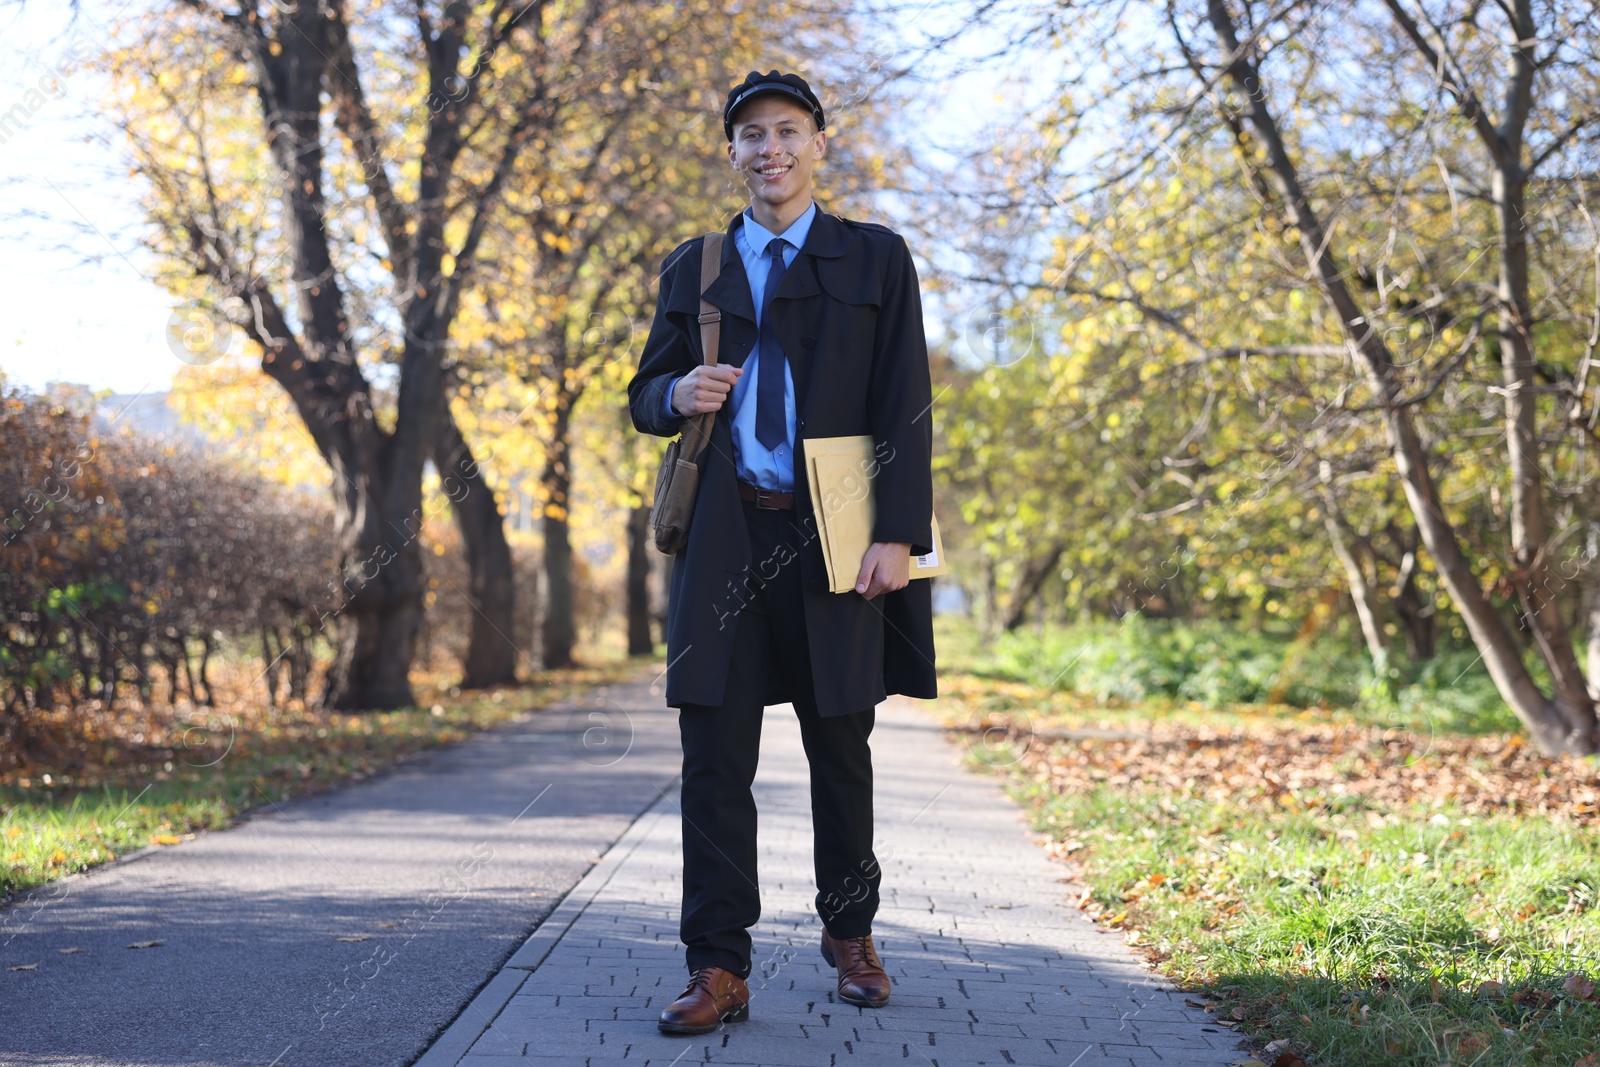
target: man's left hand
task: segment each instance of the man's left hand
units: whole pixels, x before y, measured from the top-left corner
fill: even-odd
[[[855,590],[869,600],[884,592],[895,591],[903,588],[909,583],[910,561],[910,543],[892,543],[876,542],[870,546],[863,558]]]

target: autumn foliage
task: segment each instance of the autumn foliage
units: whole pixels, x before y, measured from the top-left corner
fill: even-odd
[[[0,398],[0,434],[8,444],[0,458],[0,497],[10,504],[2,527],[6,548],[0,556],[0,699],[5,733],[14,736],[30,711],[91,698],[111,705],[125,697],[213,703],[208,668],[224,637],[245,637],[268,654],[262,677],[270,699],[284,692],[303,697],[311,677],[312,642],[329,609],[332,562],[328,555],[330,510],[321,494],[312,499],[237,470],[221,459],[131,436],[102,434],[87,417],[40,398],[12,394]]]

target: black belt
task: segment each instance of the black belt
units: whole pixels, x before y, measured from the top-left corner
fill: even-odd
[[[764,489],[742,481],[737,481],[739,493],[742,500],[754,503],[757,508],[772,510],[792,510],[794,506],[794,493]]]

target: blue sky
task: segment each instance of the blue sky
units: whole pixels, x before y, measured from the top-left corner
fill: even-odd
[[[96,126],[91,109],[101,90],[92,73],[79,71],[54,79],[51,73],[74,53],[96,47],[95,29],[125,3],[87,4],[75,30],[65,4],[30,2],[21,12],[6,7],[0,19],[0,109],[16,121],[0,131],[0,286],[6,310],[0,317],[0,368],[12,382],[36,389],[54,378],[130,393],[166,389],[183,366],[166,346],[166,323],[176,302],[147,278],[148,267],[131,236],[137,219],[134,187],[118,180],[104,149],[83,143],[82,137]],[[39,92],[41,77],[54,93]]]

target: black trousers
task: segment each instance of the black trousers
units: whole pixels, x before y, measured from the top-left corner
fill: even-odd
[[[682,808],[684,853],[683,900],[680,930],[689,969],[715,965],[747,978],[751,970],[751,928],[761,916],[757,871],[757,813],[752,794],[769,671],[783,671],[791,692],[809,765],[817,912],[830,934],[841,939],[868,934],[879,903],[880,872],[873,852],[872,768],[869,738],[875,719],[874,709],[824,718],[817,714],[804,619],[794,512],[763,509],[744,502],[754,574],[737,615],[735,642],[722,706],[685,705],[679,710],[683,760]]]

